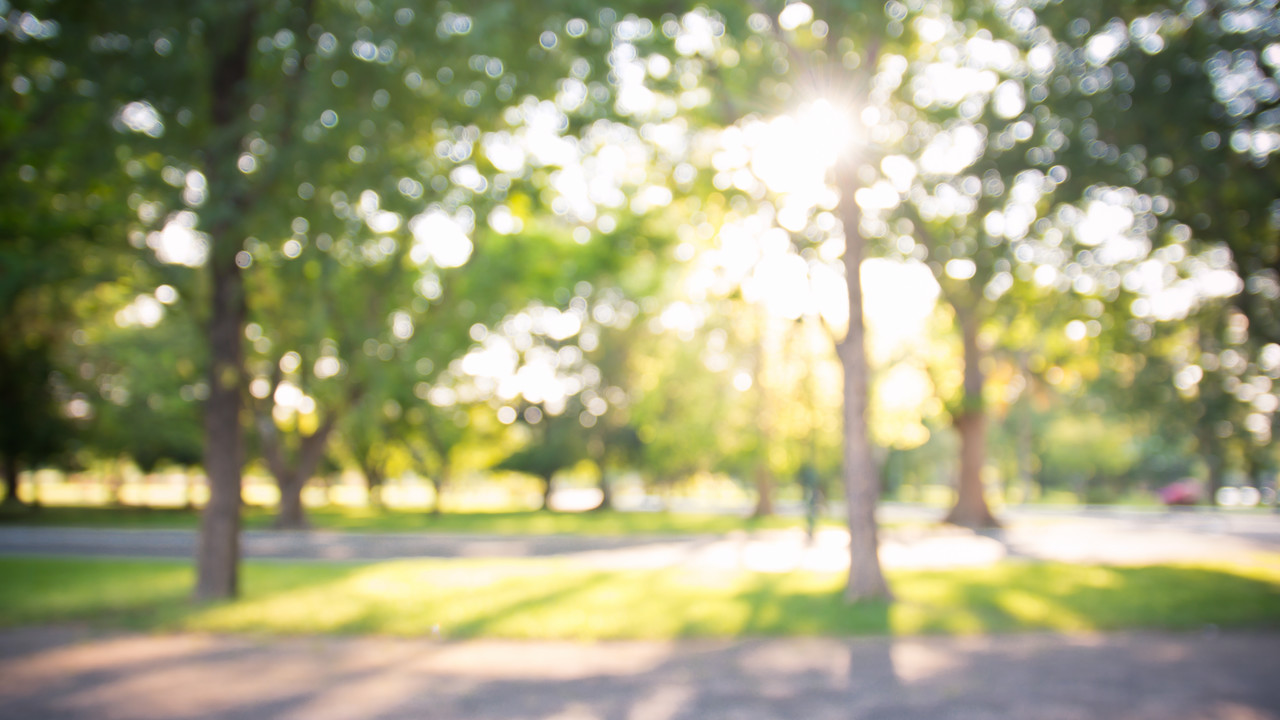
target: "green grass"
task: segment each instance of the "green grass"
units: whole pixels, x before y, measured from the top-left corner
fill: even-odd
[[[807,573],[772,574],[673,568],[653,571],[601,571],[554,560],[418,560],[355,565],[246,562],[241,600],[200,606],[186,600],[194,578],[187,562],[0,558],[0,626],[75,622],[110,628],[267,634],[378,634],[456,638],[486,637],[588,640],[642,638],[1013,632],[1034,630],[1067,632],[1130,629],[1190,629],[1212,624],[1226,628],[1280,628],[1280,556],[1265,556],[1262,563],[1133,567],[1129,568],[1013,563],[979,569],[895,572],[889,576],[900,601],[847,606],[840,599],[843,575]]]
[[[335,506],[311,509],[307,517],[315,529],[369,532],[418,532],[535,535],[559,534],[609,536],[655,534],[721,534],[737,530],[777,529],[803,527],[803,519],[798,517],[768,517],[758,519],[724,515],[610,511],[573,513],[544,511],[445,513],[434,516],[426,512],[371,508]],[[0,508],[0,524],[76,527],[142,529],[192,529],[198,526],[198,513],[192,510],[124,507],[45,506],[35,510],[20,508]],[[252,529],[270,528],[274,519],[274,510],[249,506],[244,513],[245,527]],[[837,525],[833,519],[823,524]]]

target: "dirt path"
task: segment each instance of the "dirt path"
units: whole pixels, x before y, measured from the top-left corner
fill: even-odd
[[[282,719],[575,719],[660,720],[878,718],[905,720],[1086,720],[1280,720],[1280,634],[1127,634],[1072,637],[1029,635],[982,638],[822,639],[574,644],[565,643],[453,642],[373,638],[302,638],[270,640],[200,636],[92,635],[80,629],[0,630],[0,718],[19,720]]]

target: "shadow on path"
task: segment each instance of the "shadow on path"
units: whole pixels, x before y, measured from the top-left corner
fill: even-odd
[[[465,718],[476,720],[519,718],[594,718],[623,720],[811,718],[977,719],[984,718],[1191,720],[1195,718],[1280,719],[1280,635],[1131,634],[1072,637],[1043,635],[859,640],[806,639],[599,644],[425,641],[368,638],[260,640],[197,636],[92,636],[70,629],[0,631],[0,718],[191,718],[317,718]]]

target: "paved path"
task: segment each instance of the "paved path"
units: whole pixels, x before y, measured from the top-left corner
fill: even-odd
[[[1032,635],[981,638],[835,639],[603,643],[597,644],[482,642],[459,643],[377,638],[298,638],[272,641],[189,635],[170,636],[94,635],[73,628],[0,630],[0,720],[134,720],[340,720],[552,719],[559,720],[785,719],[1018,720],[1280,720],[1280,635],[1210,634],[1127,634],[1071,637]]]
[[[986,533],[919,523],[882,532],[881,563],[892,568],[979,566],[1013,558],[1085,563],[1135,564],[1222,559],[1245,560],[1261,552],[1280,552],[1280,515],[1199,512],[1177,513],[1082,512],[1069,513],[1009,512],[1005,529]],[[722,536],[583,537],[579,536],[499,536],[440,534],[250,531],[243,534],[246,557],[306,560],[363,561],[419,557],[553,557],[610,568],[648,568],[682,565],[784,572],[798,568],[837,571],[847,568],[847,532],[827,529],[810,544],[800,531],[737,532]],[[0,526],[0,555],[89,555],[190,558],[195,552],[195,532],[177,530],[113,530]]]

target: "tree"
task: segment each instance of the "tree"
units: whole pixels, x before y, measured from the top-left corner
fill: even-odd
[[[718,163],[717,189],[741,194],[755,202],[747,188],[783,190],[778,214],[789,247],[794,241],[811,242],[833,234],[834,222],[819,232],[816,215],[837,219],[844,244],[843,260],[849,320],[838,350],[844,373],[845,488],[851,539],[851,569],[845,595],[848,600],[889,597],[878,559],[875,514],[879,485],[867,429],[868,377],[862,307],[861,267],[866,253],[862,211],[854,199],[864,185],[862,167],[872,149],[864,145],[855,153],[849,138],[869,139],[848,108],[871,101],[872,79],[878,71],[885,43],[895,44],[878,18],[854,9],[835,7],[816,23],[810,7],[801,3],[790,6],[776,19],[779,30],[773,31],[775,18],[735,6],[724,16],[692,13],[683,19],[688,40],[677,47],[686,56],[698,56],[698,62],[715,61],[704,81],[719,99],[702,112],[704,119],[723,127],[732,126],[754,109],[778,110],[776,99],[791,105],[804,103],[816,124],[791,130],[815,135],[792,140],[788,157],[805,162],[804,168],[820,175],[832,171],[837,201],[808,192],[785,193],[786,184],[750,182],[733,174],[736,164],[746,170],[750,157]],[[720,46],[733,52],[717,55],[717,46],[701,47],[697,29],[710,26],[726,34]]]
[[[418,468],[428,475],[432,484],[434,497],[431,513],[438,516],[443,510],[443,496],[452,481],[459,463],[459,456],[468,437],[467,425],[460,422],[470,417],[467,411],[455,408],[451,412],[436,407],[429,403],[411,408],[405,414],[405,419],[411,428],[405,440]]]
[[[71,336],[73,298],[109,278],[115,256],[102,240],[124,220],[116,189],[115,161],[110,152],[110,127],[104,120],[114,109],[93,82],[97,59],[90,48],[104,13],[78,3],[58,6],[44,2],[32,2],[20,12],[14,10],[0,33],[0,262],[0,399],[6,410],[0,421],[0,464],[6,488],[5,503],[18,503],[17,486],[20,471],[54,459],[67,446],[68,414],[79,416],[90,411],[84,399],[67,397],[66,383],[58,382],[58,361]]]
[[[758,455],[751,446],[757,438],[748,425],[756,417],[743,392],[732,385],[736,367],[713,372],[706,367],[706,356],[714,351],[713,332],[694,334],[681,313],[668,311],[664,315],[673,326],[667,326],[660,320],[642,331],[648,336],[631,359],[632,387],[628,413],[639,443],[640,464],[643,471],[661,492],[699,472],[710,471],[734,453],[736,443],[748,443],[744,468],[754,469]],[[682,302],[674,307],[688,309]]]
[[[861,269],[865,251],[861,228],[862,213],[855,200],[859,185],[854,164],[847,159],[839,170],[840,214],[845,233],[844,262],[849,301],[848,329],[838,349],[844,371],[845,487],[849,529],[851,534],[851,565],[845,596],[849,601],[890,596],[878,560],[878,544],[875,511],[879,494],[878,474],[874,468],[867,420],[869,369],[867,365],[862,300]],[[867,60],[876,60],[874,53]]]
[[[304,0],[265,7],[246,1],[177,8],[146,3],[112,16],[103,30],[114,30],[110,51],[127,51],[121,63],[102,65],[103,82],[129,130],[139,135],[137,145],[151,162],[184,173],[183,199],[199,222],[193,243],[205,243],[207,280],[209,367],[205,453],[212,498],[202,518],[196,596],[204,599],[235,594],[242,434],[240,418],[245,387],[243,335],[250,305],[245,269],[277,252],[290,253],[292,237],[278,244],[272,241],[303,220],[315,223],[332,212],[340,222],[362,219],[345,199],[378,187],[376,197],[422,208],[424,187],[439,187],[445,212],[470,210],[474,220],[486,204],[471,209],[467,192],[486,187],[499,197],[509,186],[483,179],[461,150],[473,151],[478,127],[500,125],[517,86],[551,93],[555,83],[581,55],[593,55],[601,68],[609,34],[573,32],[562,42],[539,26],[543,17],[564,23],[558,11],[512,23],[513,3],[493,3],[474,16],[404,7],[384,12],[369,4],[345,5]],[[168,202],[149,199],[152,215],[180,221]],[[550,62],[523,62],[529,50],[546,53]],[[462,173],[436,176],[433,169],[447,163]],[[445,140],[451,148],[443,159],[435,153]],[[414,180],[423,160],[427,182]],[[140,177],[160,167],[139,166]],[[335,247],[344,239],[329,233]]]
[[[599,469],[600,504],[594,509],[601,511],[613,510],[613,477],[620,469],[637,467],[642,447],[636,431],[630,407],[630,397],[626,389],[630,386],[631,374],[630,362],[643,342],[641,322],[630,317],[627,308],[640,308],[620,287],[606,287],[596,291],[591,303],[593,307],[592,320],[588,327],[597,346],[585,354],[586,359],[600,374],[599,387],[584,391],[581,397],[586,413],[579,419],[592,426],[586,429],[588,453]]]
[[[2,466],[6,505],[23,504],[19,496],[19,473],[23,466],[34,467],[52,458],[64,447],[67,425],[53,396],[49,382],[53,368],[48,347],[27,346],[5,351],[0,357],[0,371],[6,378],[0,388],[0,400],[5,406],[22,410],[0,424],[0,462]]]
[[[1085,12],[1048,9],[1040,16],[1046,47],[1077,48],[1054,58],[1064,78],[1055,85],[1060,114],[1072,120],[1076,131],[1069,139],[1079,184],[1105,184],[1136,189],[1130,208],[1159,249],[1141,269],[1123,276],[1123,288],[1136,296],[1128,308],[1127,329],[1139,341],[1160,336],[1159,324],[1200,326],[1188,335],[1199,352],[1173,361],[1180,366],[1170,375],[1180,394],[1192,400],[1198,419],[1193,430],[1208,467],[1211,488],[1221,482],[1224,442],[1243,424],[1256,447],[1269,443],[1278,401],[1270,389],[1274,373],[1262,356],[1280,338],[1274,299],[1280,296],[1280,256],[1274,200],[1278,166],[1270,159],[1280,149],[1268,140],[1276,132],[1276,64],[1273,51],[1278,12],[1270,6],[1210,2],[1189,6],[1137,3]],[[1228,297],[1238,314],[1222,313],[1216,306],[1218,297]],[[1228,328],[1232,339],[1217,337]]]
[[[202,452],[199,398],[205,390],[201,369],[205,364],[201,351],[199,328],[190,320],[191,302],[172,285],[156,282],[165,269],[140,263],[111,283],[100,283],[94,292],[80,296],[74,311],[80,325],[75,334],[77,341],[62,353],[66,363],[76,371],[66,379],[68,388],[91,408],[86,417],[77,422],[77,453],[83,465],[91,458],[110,460],[127,458],[146,474],[165,464],[191,468],[200,464]]]
[[[1275,60],[1268,17],[1208,3],[1203,14],[1146,3],[1099,9],[980,2],[824,7],[791,2],[774,17],[746,3],[667,16],[662,2],[608,8],[487,3],[470,15],[447,8],[290,0],[268,6],[245,1],[176,8],[143,1],[109,14],[79,4],[39,5],[32,21],[10,25],[0,64],[12,103],[0,110],[0,189],[5,189],[0,297],[0,396],[14,377],[36,393],[4,395],[50,422],[73,408],[57,376],[66,295],[53,254],[101,233],[128,236],[145,271],[129,271],[110,253],[83,253],[65,277],[111,279],[125,304],[141,302],[161,280],[199,313],[173,317],[204,333],[206,352],[181,358],[205,374],[205,461],[212,497],[202,522],[197,597],[234,594],[246,409],[255,416],[256,445],[282,488],[281,524],[303,524],[302,490],[334,438],[375,488],[395,455],[417,455],[443,488],[458,449],[476,441],[479,416],[510,424],[522,410],[535,442],[509,460],[545,478],[583,456],[598,464],[606,503],[610,446],[641,440],[648,466],[666,480],[707,468],[757,472],[762,512],[772,484],[825,447],[818,424],[797,409],[800,380],[778,326],[831,329],[831,354],[842,367],[845,485],[852,544],[848,599],[888,597],[876,554],[877,445],[888,446],[885,409],[872,403],[872,366],[888,365],[868,356],[863,284],[877,254],[927,264],[940,288],[962,373],[935,385],[959,438],[958,502],[948,519],[973,527],[994,523],[981,488],[991,427],[1026,384],[1054,369],[1080,383],[1137,383],[1106,363],[1143,352],[1146,337],[1180,337],[1199,354],[1152,361],[1173,377],[1204,373],[1195,399],[1181,383],[1212,476],[1257,461],[1279,404],[1270,387],[1280,368],[1273,301],[1280,292],[1274,201]],[[1099,475],[1130,477],[1136,462],[1116,428],[1140,427],[1151,418],[1127,407],[1094,423],[1038,419],[1114,459]],[[135,398],[102,405],[100,417],[132,417],[153,382],[194,388],[190,369],[130,381]],[[27,132],[47,151],[44,118],[103,141],[73,143],[47,161],[22,146]],[[5,437],[7,468],[39,461],[40,441]],[[1203,105],[1183,124],[1168,90],[1181,77]],[[129,177],[115,189],[71,171],[80,160]],[[1062,413],[1092,408],[1099,393],[1073,389],[1060,397]],[[142,460],[190,449],[122,438]],[[167,325],[121,341],[142,349],[178,330]],[[1248,448],[1228,436],[1243,425],[1253,438]],[[1025,473],[1034,438],[1019,435]],[[743,308],[768,319],[744,330]],[[741,364],[716,342],[754,355]],[[60,19],[61,35],[45,27],[44,11]],[[1237,309],[1219,312],[1214,297],[1230,297]]]
[[[1149,114],[1157,125],[1174,109],[1166,103],[1145,103],[1138,78],[1158,78],[1159,73],[1134,71],[1162,53],[1162,31],[1172,37],[1201,22],[1189,17],[1177,21],[1144,5],[1123,6],[1124,19],[1110,20],[1111,8],[1095,12],[1046,5],[1043,12],[973,3],[942,14],[930,7],[915,11],[896,6],[904,30],[930,51],[904,54],[885,109],[900,127],[896,143],[880,164],[884,177],[869,189],[864,207],[878,210],[881,235],[904,234],[898,245],[928,259],[959,326],[965,376],[961,394],[949,404],[961,441],[957,502],[947,519],[958,524],[980,526],[995,523],[983,497],[981,474],[986,455],[987,381],[983,367],[1000,338],[998,317],[1008,317],[1009,297],[1028,294],[1024,287],[1047,289],[1058,302],[1072,302],[1079,317],[1066,328],[1078,338],[1096,337],[1103,323],[1123,315],[1102,314],[1103,303],[1115,305],[1136,289],[1129,278],[1147,258],[1152,245],[1168,241],[1156,232],[1170,211],[1170,195],[1156,176],[1169,173],[1164,161],[1148,163],[1150,145],[1165,135],[1133,117]],[[1041,308],[1019,305],[1041,317]],[[1213,94],[1201,86],[1199,97]]]
[[[257,4],[244,1],[210,5],[207,30],[191,39],[198,43],[207,38],[205,62],[207,109],[203,136],[193,140],[201,156],[209,209],[205,213],[208,241],[209,314],[207,324],[209,394],[205,404],[204,466],[211,496],[202,514],[196,560],[196,599],[206,600],[238,595],[239,538],[243,444],[240,417],[245,386],[243,364],[243,330],[247,308],[242,277],[244,217],[252,209],[256,197],[240,171],[239,152],[252,99],[251,76],[253,45],[259,19]],[[308,7],[301,8],[294,22],[303,27],[310,22]],[[285,117],[286,127],[294,119]]]
[[[1270,342],[1280,341],[1275,304],[1280,264],[1273,190],[1280,176],[1270,157],[1280,150],[1263,138],[1276,130],[1276,60],[1272,51],[1278,11],[1264,4],[1241,6],[1223,1],[1182,8],[1166,3],[1136,3],[1112,9],[1073,13],[1055,10],[1042,20],[1058,36],[1068,34],[1085,49],[1062,68],[1081,77],[1062,97],[1062,104],[1079,103],[1080,153],[1094,153],[1088,178],[1100,176],[1128,184],[1169,202],[1158,214],[1174,245],[1193,239],[1204,249],[1226,246],[1241,283],[1231,295],[1232,302],[1250,321],[1250,332]],[[1115,80],[1104,86],[1096,81],[1109,72]]]
[[[585,440],[576,413],[566,412],[557,415],[545,414],[535,406],[530,406],[523,415],[525,419],[524,428],[529,437],[528,443],[498,463],[494,469],[524,473],[538,478],[542,485],[541,509],[551,510],[551,498],[554,491],[554,479],[557,474],[576,465],[587,456]]]

